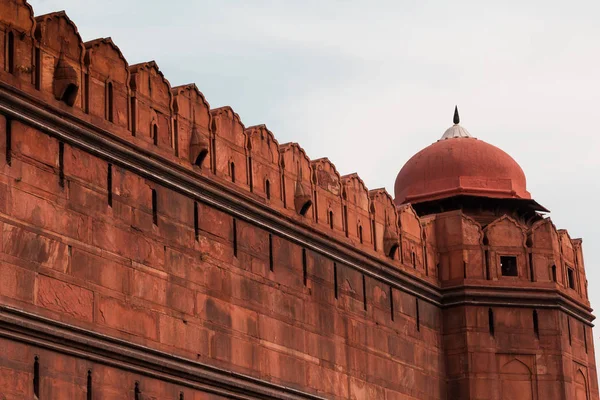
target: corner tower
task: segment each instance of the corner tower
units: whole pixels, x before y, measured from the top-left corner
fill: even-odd
[[[533,199],[527,190],[525,174],[517,162],[502,150],[474,137],[461,124],[455,108],[454,123],[439,140],[416,154],[403,166],[395,181],[395,202],[399,207],[409,203],[419,215],[427,247],[435,258],[443,301],[443,337],[447,377],[448,398],[473,399],[569,399],[586,400],[599,398],[591,328],[593,319],[587,293],[587,283],[582,254],[581,239],[572,239],[565,230],[557,230],[550,218],[544,216],[548,211]]]

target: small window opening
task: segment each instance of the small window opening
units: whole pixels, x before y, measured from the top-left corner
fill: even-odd
[[[272,234],[269,234],[269,268],[272,273],[274,270],[274,262],[273,247],[273,243]]]
[[[337,299],[338,299],[338,280],[337,267],[337,263],[334,262],[333,264],[334,290],[334,298]]]
[[[111,208],[113,204],[112,179],[112,164],[108,162],[107,175],[107,198],[108,204]]]
[[[93,396],[92,389],[92,371],[90,370],[88,370],[87,377],[87,389],[86,394],[87,400],[92,400]]]
[[[391,320],[394,321],[394,310],[393,291],[393,287],[390,286],[389,292],[390,304],[390,308]]]
[[[77,85],[73,84],[69,84],[65,90],[60,100],[64,102],[70,106],[73,106],[75,103],[79,89]]]
[[[135,382],[134,395],[134,399],[137,400],[142,400],[140,387],[139,386],[139,382]]]
[[[199,241],[199,215],[198,203],[196,202],[194,202],[194,228],[195,240],[198,241]]]
[[[8,34],[8,41],[7,45],[8,49],[8,55],[7,59],[8,65],[8,71],[10,74],[14,74],[15,70],[15,45],[14,34],[11,30]]]
[[[233,161],[231,162],[230,163],[230,174],[232,183],[235,183],[236,179],[235,169],[235,165]]]
[[[42,57],[41,56],[41,49],[37,46],[35,49],[35,86],[36,90],[40,90],[41,88],[42,67],[41,64]],[[89,104],[88,106],[88,113],[89,111]]]
[[[420,314],[419,299],[417,298],[415,298],[416,314],[416,325],[417,331],[420,331]]]
[[[237,247],[238,249],[237,242],[237,221],[234,217],[233,219],[233,233],[232,231],[233,239],[233,253],[234,257],[237,257],[238,253]]]
[[[348,214],[348,210],[346,205],[344,205],[343,208],[344,227],[346,237],[350,236],[349,235],[349,231]]]
[[[185,393],[181,392],[180,391],[179,400],[184,400],[184,394]]]
[[[136,98],[131,96],[130,100],[130,104],[131,122],[131,130],[132,136],[136,136],[137,126],[137,105]]]
[[[313,191],[314,205],[314,212],[315,222],[318,222],[319,218],[318,213],[318,202],[317,191],[315,190]]]
[[[484,253],[485,269],[486,279],[489,280],[490,280],[490,276],[489,259],[489,254],[488,250],[485,250]]]
[[[270,181],[267,179],[265,182],[265,190],[266,198],[269,199],[271,198],[271,194]]]
[[[397,251],[399,246],[396,244],[390,248],[390,251],[388,255],[391,260],[393,260],[395,259],[395,255]]]
[[[362,276],[362,280],[363,298],[363,307],[366,312],[367,309],[367,301],[366,282],[366,278],[364,274]]]
[[[415,252],[412,252],[411,255],[413,268],[417,269],[416,268],[416,256]]]
[[[88,72],[87,71],[84,75],[84,89],[83,87],[84,95],[83,93],[84,99],[84,112],[89,115],[90,99],[90,76]],[[36,51],[37,53],[37,48]]]
[[[361,244],[363,243],[363,231],[362,226],[359,226],[359,233],[358,231],[359,235],[359,239]]]
[[[303,275],[303,282],[304,286],[307,286],[307,258],[306,249],[303,248],[302,251],[302,255]]]
[[[252,157],[248,157],[248,185],[249,183],[250,192],[253,192],[253,164]]]
[[[300,215],[305,216],[307,212],[310,208],[312,204],[312,202],[311,200],[307,200],[302,206],[300,210]]]
[[[377,248],[377,244],[376,227],[376,223],[375,219],[372,219],[371,222],[371,230],[374,249],[375,251],[379,250]]]
[[[551,269],[552,279],[553,282],[557,282],[557,276],[556,265],[552,265]]]
[[[529,258],[529,270],[530,278],[531,282],[534,282],[534,272],[533,259],[533,255],[531,252],[528,254]]]
[[[216,173],[216,139],[213,137],[211,140],[211,155],[212,153],[211,161],[213,173]]]
[[[533,325],[535,336],[539,339],[540,334],[539,333],[539,323],[537,310],[533,310]]]
[[[201,150],[196,159],[194,163],[196,166],[201,167],[205,159],[208,154],[208,150],[204,149],[205,150]]]
[[[153,223],[154,225],[158,225],[158,212],[157,207],[158,209],[157,198],[157,193],[155,189],[152,189],[152,209]]]
[[[517,259],[517,257],[513,256],[501,256],[500,259],[501,268],[501,272],[503,276],[518,276]]]
[[[39,357],[35,355],[34,362],[34,368],[33,385],[33,389],[34,395],[36,399],[39,399],[40,393],[40,374]]]
[[[113,86],[112,82],[108,82],[107,85],[107,101],[106,105],[107,109],[107,118],[109,122],[114,122],[114,99]]]
[[[6,163],[10,166],[12,162],[12,119],[6,116],[5,121],[6,147],[5,152],[6,150]]]
[[[493,310],[490,308],[488,308],[488,318],[489,332],[492,337],[493,337],[495,333],[494,322],[494,317]]]
[[[585,323],[582,323],[582,329],[584,344],[585,351],[587,355],[588,350],[587,339],[587,329]]]
[[[569,344],[571,347],[572,343],[571,330],[570,319],[571,318],[567,317],[567,321],[568,335]]]
[[[567,269],[568,286],[572,289],[575,289],[575,276],[574,269],[569,267]]]
[[[330,209],[329,214],[329,220],[330,228],[333,229],[334,229],[333,213]]]
[[[64,188],[65,183],[64,164],[64,144],[63,142],[59,142],[59,183],[60,187]]]
[[[153,123],[152,127],[152,131],[153,143],[154,145],[158,145],[158,125],[155,123]]]
[[[465,261],[463,261],[463,271],[464,279],[468,278],[467,277],[467,262]]]
[[[178,139],[179,127],[178,120],[176,117],[173,122],[173,132],[174,130],[173,137],[173,147],[175,151],[175,156],[179,156],[179,144]]]

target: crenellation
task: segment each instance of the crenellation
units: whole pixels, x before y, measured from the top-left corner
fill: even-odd
[[[85,46],[76,26],[70,19],[64,11],[60,11],[36,17],[36,25],[35,38],[39,42],[40,56],[36,57],[39,62],[39,70],[38,74],[40,81],[37,85],[46,96],[51,95],[60,103],[82,110],[84,109],[83,98],[83,87],[84,75],[86,68],[84,63],[85,53]]]
[[[282,176],[282,180],[281,184],[284,207],[288,210],[293,210],[295,215],[308,216],[314,219],[313,191],[314,192],[312,177],[311,161],[299,144],[295,143],[287,143],[280,145]]]
[[[282,206],[282,196],[281,179],[282,179],[280,147],[272,132],[264,125],[259,125],[246,128],[245,132],[248,138],[248,162],[251,186],[251,191],[264,199],[274,207],[278,208]]]
[[[361,245],[365,248],[370,248],[374,250],[373,241],[373,234],[372,209],[368,190],[364,183],[356,173],[347,175],[341,177],[342,193],[343,220],[345,235],[354,243]]]
[[[211,129],[212,117],[210,111],[210,106],[204,96],[194,84],[189,84],[172,88],[173,96],[173,126],[175,149],[175,154],[183,160],[187,160],[192,165],[196,171],[208,173],[211,169],[213,155],[210,150],[211,146],[212,134]]]
[[[338,234],[343,236],[344,228],[342,197],[341,178],[333,163],[326,158],[319,158],[321,159],[311,160],[312,178],[314,186],[313,198],[315,217],[315,221],[323,227],[327,227]]]
[[[130,76],[128,63],[118,47],[114,43],[111,38],[100,38],[85,43],[86,53],[85,57],[86,73],[84,77],[83,91],[84,101],[84,111],[94,117],[98,124],[103,124],[99,121],[106,121],[115,125],[111,130],[125,135],[129,129],[130,111],[130,91],[129,86]],[[122,129],[114,129],[117,127]]]
[[[129,66],[130,75],[131,107],[132,128],[135,125],[135,130],[132,134],[147,144],[146,148],[152,148],[152,145],[168,154],[174,154],[172,131],[173,97],[170,84],[159,69],[155,61],[152,61]]]
[[[65,133],[79,135],[68,126],[97,127],[97,152],[52,132],[0,114],[0,149],[6,156],[0,170],[0,228],[4,261],[0,274],[0,324],[12,330],[4,305],[28,312],[18,317],[30,322],[33,314],[69,324],[70,333],[89,335],[77,347],[77,357],[68,356],[69,343],[51,337],[52,327],[35,333],[61,345],[61,353],[16,342],[4,333],[0,340],[7,356],[0,360],[0,394],[31,398],[36,389],[46,398],[81,398],[92,388],[97,396],[177,398],[231,398],[231,376],[242,381],[238,394],[256,385],[276,392],[243,394],[244,398],[318,399],[377,398],[489,398],[490,389],[505,396],[516,387],[506,377],[517,377],[525,394],[535,373],[538,397],[553,400],[574,390],[590,399],[598,399],[590,313],[581,242],[531,210],[541,208],[524,197],[518,206],[495,207],[503,200],[487,198],[458,208],[451,202],[423,206],[417,203],[396,205],[385,189],[369,190],[357,173],[341,176],[328,158],[311,160],[298,143],[280,144],[264,124],[246,128],[231,107],[212,108],[195,84],[172,87],[154,61],[130,66],[110,37],[83,42],[73,22],[62,11],[34,18],[32,8],[22,0],[0,0],[0,46],[14,49],[0,54],[0,80],[14,89],[0,89],[9,104],[12,97],[29,102],[32,94],[47,105],[46,111],[65,117]],[[141,177],[125,159],[104,159],[115,142],[149,155],[183,177],[197,181],[196,194],[158,180],[161,166],[143,166],[152,172]],[[130,350],[107,356],[108,363],[95,363],[97,340],[113,341],[121,338]],[[216,206],[199,194],[221,188],[232,201]],[[133,345],[147,346],[135,362],[113,363],[136,351]],[[38,388],[32,386],[34,357],[39,355]],[[144,358],[163,350],[160,369]],[[167,360],[186,366],[179,371],[162,369]],[[506,186],[510,181],[500,177],[485,182]],[[210,372],[210,379],[191,373],[197,369]],[[285,228],[292,221],[298,225],[298,232]],[[527,197],[523,177],[519,193]],[[476,188],[478,178],[463,181]],[[319,249],[325,237],[330,246]],[[339,254],[352,254],[342,262]]]
[[[223,107],[211,110],[214,140],[213,144],[214,164],[214,175],[232,183],[236,186],[249,191],[250,183],[248,172],[248,140],[243,123],[242,123],[238,114],[233,111],[230,107]]]

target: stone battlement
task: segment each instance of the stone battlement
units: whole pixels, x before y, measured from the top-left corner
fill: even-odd
[[[65,11],[36,16],[26,0],[0,0],[0,87],[0,216],[2,272],[0,278],[0,348],[8,349],[0,367],[11,374],[0,378],[0,398],[78,398],[91,390],[138,399],[141,393],[159,398],[208,398],[265,399],[413,399],[488,398],[485,390],[500,394],[504,376],[535,376],[538,383],[531,395],[554,400],[583,384],[590,399],[598,399],[589,303],[581,242],[555,227],[549,217],[526,220],[517,214],[491,213],[475,218],[459,210],[420,216],[410,204],[398,206],[384,188],[369,190],[357,173],[341,175],[329,158],[311,160],[298,142],[281,144],[265,125],[246,127],[231,106],[212,109],[195,83],[173,87],[154,61],[130,65],[111,37],[84,42]]]

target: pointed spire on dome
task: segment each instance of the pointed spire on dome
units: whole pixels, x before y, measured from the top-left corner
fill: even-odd
[[[472,138],[469,132],[458,123],[460,123],[460,119],[457,106],[455,106],[453,121],[454,125],[447,129],[442,136],[440,140],[443,140],[453,138]]]

